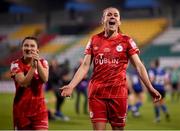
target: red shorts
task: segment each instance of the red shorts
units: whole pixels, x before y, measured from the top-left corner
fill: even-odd
[[[46,112],[41,112],[43,113],[39,113],[39,114],[34,116],[20,117],[14,117],[14,128],[20,130],[39,130],[43,129],[44,130],[48,130],[48,113]]]
[[[110,99],[96,98],[90,98],[89,101],[89,108],[91,121],[94,123],[99,122],[108,122],[114,127],[123,127],[125,126],[125,122],[127,113],[127,106],[128,106],[127,102],[127,98],[114,98]]]

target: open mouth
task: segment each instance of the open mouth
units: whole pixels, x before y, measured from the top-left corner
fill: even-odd
[[[115,22],[110,21],[109,24],[110,25],[115,25],[117,23]]]
[[[31,54],[31,51],[29,50],[24,51],[27,53],[25,54]]]

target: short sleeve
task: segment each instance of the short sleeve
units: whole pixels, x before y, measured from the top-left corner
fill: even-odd
[[[84,52],[85,55],[90,54],[92,54],[92,39],[90,39],[87,44]]]
[[[140,53],[139,49],[136,44],[132,38],[130,38],[127,43],[128,43],[128,55],[131,56],[135,54],[139,54]]]
[[[13,62],[11,64],[10,70],[10,74],[12,78],[18,73],[23,72],[21,68],[20,67],[19,63]]]
[[[42,58],[41,63],[44,68],[49,68],[49,64],[48,64],[47,60],[43,59]]]

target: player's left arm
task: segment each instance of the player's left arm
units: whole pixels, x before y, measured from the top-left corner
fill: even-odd
[[[36,62],[37,60],[37,70],[40,77],[44,83],[48,81],[49,72],[49,68],[48,64],[46,60],[40,61],[39,51],[35,52],[36,51],[32,52],[33,56],[33,58]]]
[[[149,79],[148,74],[145,67],[141,61],[138,55],[137,54],[133,54],[130,58],[130,60],[133,65],[136,69],[142,81],[150,93],[154,98],[154,102],[159,101],[161,98],[161,96],[158,91],[154,89]]]
[[[43,66],[40,60],[39,59],[37,68],[40,78],[41,78],[43,82],[47,82],[48,81],[49,71],[49,67],[47,66]],[[43,63],[44,61],[46,65],[47,61],[44,60]]]
[[[143,91],[147,91],[146,88],[146,87],[141,79],[140,80],[140,81]]]

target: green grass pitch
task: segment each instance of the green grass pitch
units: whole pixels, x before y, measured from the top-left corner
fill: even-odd
[[[130,130],[180,130],[180,102],[172,103],[168,99],[167,102],[168,107],[171,117],[171,121],[169,122],[165,121],[164,115],[161,111],[161,117],[162,119],[160,123],[155,123],[153,122],[154,118],[154,112],[152,104],[150,101],[147,101],[140,110],[141,114],[141,117],[137,118],[132,117],[131,113],[128,114],[127,122],[126,125],[125,129]],[[49,129],[52,130],[56,129],[57,130],[92,130],[92,127],[90,121],[89,116],[82,113],[81,112],[78,116],[75,112],[74,105],[75,107],[75,96],[74,94],[74,98],[66,99],[66,100],[63,106],[63,113],[70,117],[70,121],[69,122],[65,122],[60,120],[52,121],[49,122]],[[0,130],[9,130],[13,129],[12,124],[12,108],[13,94],[1,93],[0,94]],[[51,110],[55,109],[52,107],[54,107],[53,103],[49,103],[48,106]],[[50,93],[46,95],[48,99],[49,99],[54,96]],[[110,125],[107,125],[107,129],[111,129]],[[84,100],[81,100],[81,106],[83,101]]]

